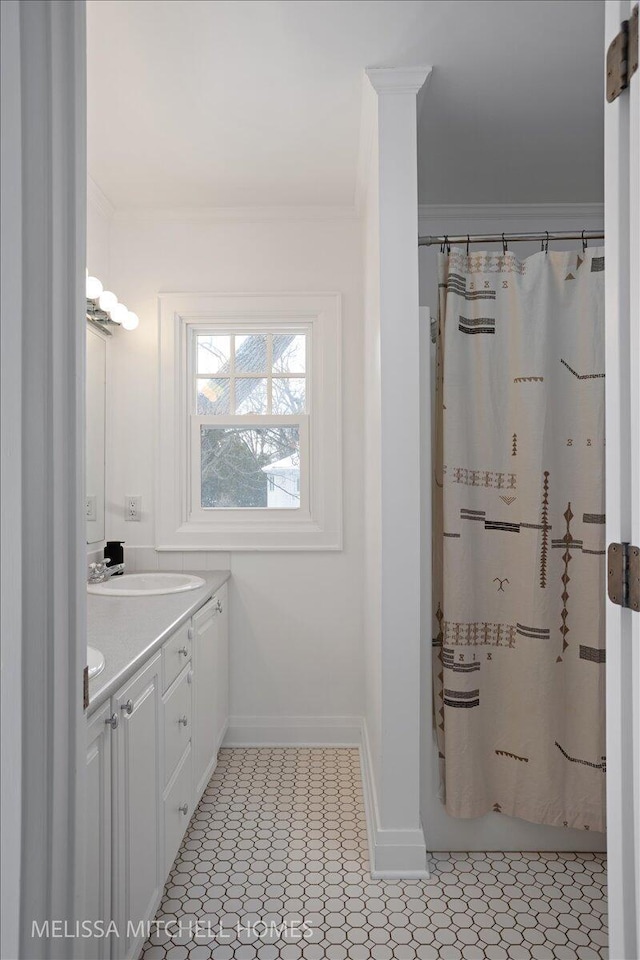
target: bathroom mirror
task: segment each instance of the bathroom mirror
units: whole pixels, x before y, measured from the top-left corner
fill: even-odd
[[[86,538],[88,545],[104,541],[105,529],[105,438],[106,404],[106,340],[100,332],[87,325],[86,346],[86,485],[85,496]]]

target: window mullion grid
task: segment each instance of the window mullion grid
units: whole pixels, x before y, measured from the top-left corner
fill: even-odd
[[[231,334],[230,339],[230,358],[229,381],[229,409],[232,414],[236,414],[236,400],[235,377],[235,354],[236,336]]]
[[[189,385],[188,409],[190,414],[198,414],[198,388],[199,384],[198,355],[198,342],[197,333],[194,332],[193,336],[189,338],[188,342],[190,370]]]

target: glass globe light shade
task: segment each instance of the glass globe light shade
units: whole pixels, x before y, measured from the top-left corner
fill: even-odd
[[[137,315],[132,311],[128,311],[126,318],[122,320],[122,325],[124,329],[129,330],[133,330],[137,328],[139,324],[139,319]]]
[[[86,276],[86,299],[95,300],[99,298],[103,291],[103,286],[101,282],[98,278],[91,276]]]
[[[112,321],[121,325],[127,319],[129,311],[127,307],[123,304],[118,302],[109,312]]]
[[[106,312],[111,312],[118,302],[115,294],[108,290],[102,292],[99,296],[99,305],[100,309]]]

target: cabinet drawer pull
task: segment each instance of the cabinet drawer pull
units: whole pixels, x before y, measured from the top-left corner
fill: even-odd
[[[222,603],[219,598],[218,600],[217,598],[216,604],[216,608],[219,613],[223,613],[223,608]]]
[[[179,725],[183,725],[186,727],[188,724],[187,716],[185,715],[184,715],[178,719],[178,723]]]
[[[112,729],[116,729],[118,725],[118,715],[114,712],[111,716],[105,720],[105,725],[110,725]]]
[[[126,712],[129,716],[133,711],[133,704],[131,699],[128,699],[126,703],[121,705],[121,710]]]
[[[187,647],[183,646],[178,650],[178,654],[187,657],[189,652]]]
[[[179,810],[183,815],[187,815],[188,811],[188,804],[184,804],[179,806]]]
[[[187,634],[189,639],[193,639],[193,628],[191,627],[188,628],[188,632]]]

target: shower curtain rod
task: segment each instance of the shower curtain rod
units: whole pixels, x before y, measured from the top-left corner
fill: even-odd
[[[535,241],[540,241],[545,244],[555,240],[582,240],[585,244],[587,241],[604,239],[604,233],[595,231],[567,232],[549,232],[545,231],[532,233],[512,233],[468,235],[422,236],[418,238],[418,245],[423,246],[460,244],[461,245],[483,243],[499,243]]]

